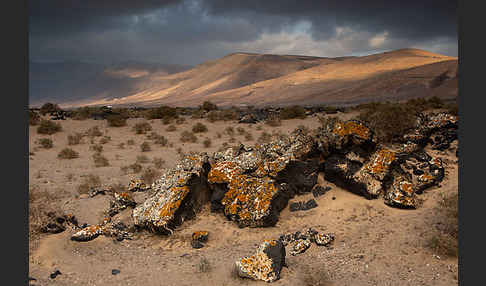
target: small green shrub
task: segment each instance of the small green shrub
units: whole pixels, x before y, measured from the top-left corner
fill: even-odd
[[[60,111],[61,109],[57,104],[49,103],[50,102],[43,104],[40,109],[40,113],[43,115],[45,115],[52,112]]]
[[[58,158],[61,159],[72,159],[77,158],[79,157],[79,153],[73,150],[74,149],[67,148],[65,148],[61,150],[59,154],[58,152]]]
[[[40,126],[38,126],[37,131],[38,134],[45,134],[49,135],[62,131],[62,126],[58,123],[56,123],[50,120],[46,120],[44,119],[40,121]]]
[[[204,101],[201,107],[202,110],[209,111],[217,110],[218,109],[217,105],[212,103],[209,101]]]
[[[38,141],[38,143],[42,148],[49,149],[53,147],[53,141],[49,138],[40,138]]]
[[[295,106],[287,107],[283,108],[280,112],[280,119],[284,120],[289,119],[293,119],[297,118],[304,119],[306,116],[306,109],[300,106],[296,105]]]
[[[208,130],[206,126],[206,125],[203,124],[199,122],[197,123],[192,127],[192,131],[195,133],[200,133],[207,132]]]

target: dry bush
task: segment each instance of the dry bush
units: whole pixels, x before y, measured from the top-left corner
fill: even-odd
[[[183,117],[178,117],[175,121],[176,124],[179,125],[184,124],[186,121],[187,120]]]
[[[102,136],[104,137],[100,139],[99,143],[101,144],[105,144],[111,141],[111,137],[109,136]]]
[[[141,164],[148,163],[150,161],[148,157],[145,155],[138,155],[136,161],[136,162]]]
[[[143,142],[140,146],[142,152],[146,152],[151,151],[151,147],[149,143],[147,142]]]
[[[200,108],[201,109],[207,111],[213,111],[218,109],[217,105],[212,103],[209,101],[204,101]]]
[[[147,122],[146,121],[144,122],[137,123],[133,126],[132,130],[135,131],[136,134],[146,134],[147,132],[152,130],[152,126]]]
[[[155,157],[152,162],[153,162],[155,168],[158,169],[162,169],[166,162],[162,159],[163,158]]]
[[[252,134],[250,133],[246,133],[245,136],[245,140],[249,141],[253,141],[254,139]]]
[[[143,166],[138,163],[133,163],[133,164],[126,166],[124,166],[120,167],[121,171],[126,174],[128,174],[131,169],[132,174],[133,173],[138,173],[142,170]]]
[[[438,207],[436,207],[436,212],[440,225],[431,238],[427,242],[427,246],[439,253],[445,255],[458,257],[458,192],[454,192],[453,194],[443,195],[439,203]]]
[[[174,118],[170,117],[164,117],[163,119],[162,117],[162,121],[161,119],[163,125],[167,125],[171,124],[174,120]]]
[[[127,125],[126,119],[124,116],[116,114],[111,114],[113,115],[108,115],[106,119],[108,123],[108,126],[113,127],[122,127]]]
[[[146,170],[142,173],[141,178],[147,185],[151,185],[160,175],[160,173],[158,170],[148,167],[150,168],[144,169]]]
[[[265,124],[270,126],[273,127],[281,126],[282,125],[280,117],[277,115],[271,115],[265,120]]]
[[[146,118],[149,119],[156,119],[173,118],[177,118],[178,114],[176,108],[174,108],[167,106],[159,106],[161,107],[149,109],[146,113]]]
[[[174,125],[169,125],[166,130],[168,132],[173,132],[177,130],[176,126]]]
[[[118,148],[121,149],[125,149],[125,143],[122,142],[118,144]]]
[[[103,150],[103,146],[99,144],[96,144],[92,145],[88,148],[92,151],[96,151],[94,152],[101,153]]]
[[[99,176],[98,175],[90,174],[85,176],[84,176],[81,184],[79,185],[78,186],[77,190],[79,194],[87,194],[91,188],[96,188],[101,186],[101,180]]]
[[[97,152],[92,155],[95,165],[95,167],[102,167],[109,166],[109,163],[107,158],[102,155],[100,154],[102,153]]]
[[[209,148],[210,147],[212,143],[210,139],[209,138],[205,138],[204,142],[203,140],[203,145],[205,148]]]
[[[29,110],[29,125],[34,126],[38,125],[40,123],[41,119],[38,113],[34,111]]]
[[[72,173],[70,173],[66,175],[66,179],[70,182],[74,180],[74,174]]]
[[[230,136],[234,136],[234,134],[235,132],[233,127],[229,126],[230,127],[225,128],[224,132],[228,135]]]
[[[239,135],[243,135],[247,132],[246,131],[243,127],[240,126],[236,128],[237,131]]]
[[[40,113],[43,115],[45,115],[52,112],[61,111],[61,109],[57,104],[49,103],[50,102],[43,104],[40,109]]]
[[[47,224],[49,219],[48,214],[54,212],[56,208],[51,205],[53,202],[58,201],[56,197],[50,193],[46,191],[39,191],[37,186],[29,187],[29,212],[28,210],[29,218],[29,250],[32,251],[37,248],[37,244],[39,239],[43,233],[41,229]]]
[[[184,143],[188,142],[195,143],[197,142],[197,137],[191,132],[187,131],[183,131],[181,134],[180,141]]]
[[[162,135],[158,136],[154,141],[154,143],[164,147],[168,145],[168,140]]]
[[[133,139],[129,139],[128,141],[127,139],[127,145],[135,145],[135,141]]]
[[[77,145],[81,143],[83,138],[84,137],[82,133],[75,132],[77,133],[73,134],[69,134],[68,137],[68,145]]]
[[[207,273],[211,271],[212,269],[212,267],[208,259],[204,257],[203,256],[197,265],[198,271],[202,273]]]
[[[296,105],[295,106],[287,107],[283,108],[280,112],[280,119],[284,120],[289,119],[293,119],[297,118],[304,119],[306,116],[306,109],[300,106]]]
[[[72,159],[77,158],[79,157],[79,153],[70,148],[64,148],[59,152],[57,157],[60,159]]]
[[[193,124],[192,131],[195,133],[201,133],[206,132],[208,131],[207,126],[199,122],[194,125]]]
[[[216,134],[216,138],[219,138],[217,139],[222,138],[222,134],[218,132]]]
[[[94,126],[90,128],[85,132],[85,136],[86,135],[90,137],[98,137],[103,135],[104,134],[100,131],[98,126]]]
[[[400,104],[382,103],[366,109],[359,114],[358,119],[365,122],[375,133],[380,142],[389,143],[393,141],[396,138],[403,136],[406,132],[415,127],[416,119],[416,112],[405,104]]]
[[[205,112],[204,110],[200,109],[198,110],[196,110],[192,112],[191,117],[193,119],[199,119],[204,118]]]
[[[42,119],[39,126],[38,125],[37,132],[39,134],[45,134],[49,135],[62,131],[62,125],[61,127],[60,123],[56,123],[50,120],[48,120]]]
[[[263,126],[262,125],[258,125],[256,128],[257,131],[261,131],[263,128]]]
[[[42,148],[49,149],[53,147],[53,141],[49,138],[40,138],[39,140],[38,138],[38,143]]]

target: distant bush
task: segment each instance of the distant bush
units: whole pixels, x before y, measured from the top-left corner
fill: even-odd
[[[186,119],[183,117],[178,117],[175,121],[176,124],[179,125],[180,125],[186,122]]]
[[[127,125],[126,120],[126,118],[121,115],[115,114],[111,114],[113,115],[108,115],[107,118],[108,126],[113,127],[122,127]]]
[[[243,135],[247,132],[246,131],[243,127],[239,126],[241,127],[237,127],[236,129],[239,135]]]
[[[160,175],[160,173],[159,171],[149,167],[142,173],[141,178],[147,185],[151,185]]]
[[[167,129],[165,130],[168,132],[172,132],[177,130],[176,126],[174,125],[169,125]]]
[[[62,126],[58,123],[56,123],[50,120],[47,120],[43,119],[42,121],[41,119],[40,125],[37,129],[37,133],[40,134],[45,134],[50,135],[60,131],[62,131]]]
[[[245,140],[249,141],[253,141],[254,139],[253,140],[253,135],[250,133],[246,133],[245,136]]]
[[[181,134],[180,141],[184,143],[189,142],[193,143],[197,142],[197,137],[191,132],[187,131],[183,131]]]
[[[99,142],[101,144],[105,144],[111,141],[111,137],[109,136],[105,136],[101,138]]]
[[[73,150],[74,149],[67,148],[65,148],[61,150],[59,154],[58,152],[58,158],[61,159],[72,159],[77,158],[79,157],[79,153]]]
[[[265,124],[270,125],[268,126],[275,127],[280,126],[282,125],[280,117],[277,115],[271,115],[273,116],[269,116],[265,121]],[[257,129],[258,131],[258,128]]]
[[[133,139],[129,139],[128,141],[127,139],[127,145],[135,145],[135,141]]]
[[[195,133],[200,133],[207,132],[208,130],[206,126],[206,125],[203,124],[199,122],[197,123],[192,127],[192,131]]]
[[[99,129],[99,127],[98,126],[94,126],[90,128],[84,133],[88,136],[91,137],[95,137],[102,136],[103,134]]]
[[[135,131],[136,134],[144,134],[147,132],[152,130],[152,126],[147,122],[139,122],[141,123],[137,123],[133,126],[132,130]]]
[[[140,146],[142,152],[146,152],[151,151],[151,148],[149,143],[147,142],[143,142]]]
[[[178,109],[167,106],[159,106],[161,107],[149,109],[146,113],[146,118],[149,119],[156,119],[173,118],[177,118],[177,110]]]
[[[99,144],[93,144],[95,145],[91,145],[89,149],[98,153],[101,153],[103,150],[103,146]]]
[[[228,135],[231,136],[233,136],[235,132],[233,127],[231,126],[227,126],[229,127],[225,128],[224,132]]]
[[[201,109],[206,110],[204,111],[208,111],[217,110],[218,109],[217,105],[212,103],[209,101],[204,101],[201,107]]]
[[[165,165],[165,161],[162,158],[156,157],[153,159],[153,163],[155,167],[155,168],[160,169]]]
[[[386,143],[392,142],[394,138],[401,137],[409,130],[415,127],[416,117],[415,110],[408,107],[402,104],[385,103],[383,104],[375,105],[368,109],[363,110],[357,118],[367,123],[370,128],[374,131],[379,141]]]
[[[206,138],[203,142],[203,146],[206,148],[210,147],[212,142],[211,141],[209,138]]]
[[[149,158],[145,155],[138,155],[137,158],[136,162],[142,164],[147,163],[149,162]]]
[[[100,167],[109,166],[109,163],[107,158],[102,155],[100,154],[102,153],[96,152],[98,153],[94,153],[92,156],[93,159],[96,167]]]
[[[49,149],[53,147],[53,141],[49,138],[41,138],[38,140],[38,144],[41,145],[42,148]]]
[[[77,133],[73,134],[69,134],[68,137],[68,145],[76,145],[80,144],[83,138],[83,134],[75,132]]]
[[[287,107],[283,108],[280,112],[280,119],[284,120],[289,119],[293,119],[297,118],[304,119],[306,116],[306,109],[300,106],[296,105],[295,106]]]
[[[43,104],[40,109],[40,113],[43,115],[45,115],[52,112],[60,111],[61,109],[57,104],[49,103],[50,102]]]

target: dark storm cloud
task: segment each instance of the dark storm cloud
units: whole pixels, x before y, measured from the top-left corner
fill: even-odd
[[[457,52],[457,1],[299,1],[281,0],[277,1],[179,0],[162,1],[148,0],[141,1],[125,0],[112,1],[104,0],[78,0],[74,1],[52,0],[30,1],[29,20],[30,55],[32,59],[114,61],[128,59],[159,61],[170,63],[196,64],[206,60],[223,56],[236,50],[255,52],[310,53],[321,56],[335,56],[381,49],[391,49],[415,46],[456,56]]]

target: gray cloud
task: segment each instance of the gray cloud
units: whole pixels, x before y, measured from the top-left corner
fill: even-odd
[[[236,51],[306,54],[320,56],[341,56],[373,51],[409,47],[417,47],[457,57],[457,1],[409,1],[405,2],[381,1],[295,1],[285,0],[273,1],[183,0],[161,1],[149,0],[142,1],[124,0],[120,1],[96,0],[73,1],[51,0],[30,1],[29,30],[31,60],[84,60],[110,62],[130,59],[185,64],[197,64],[209,59],[217,58]]]

